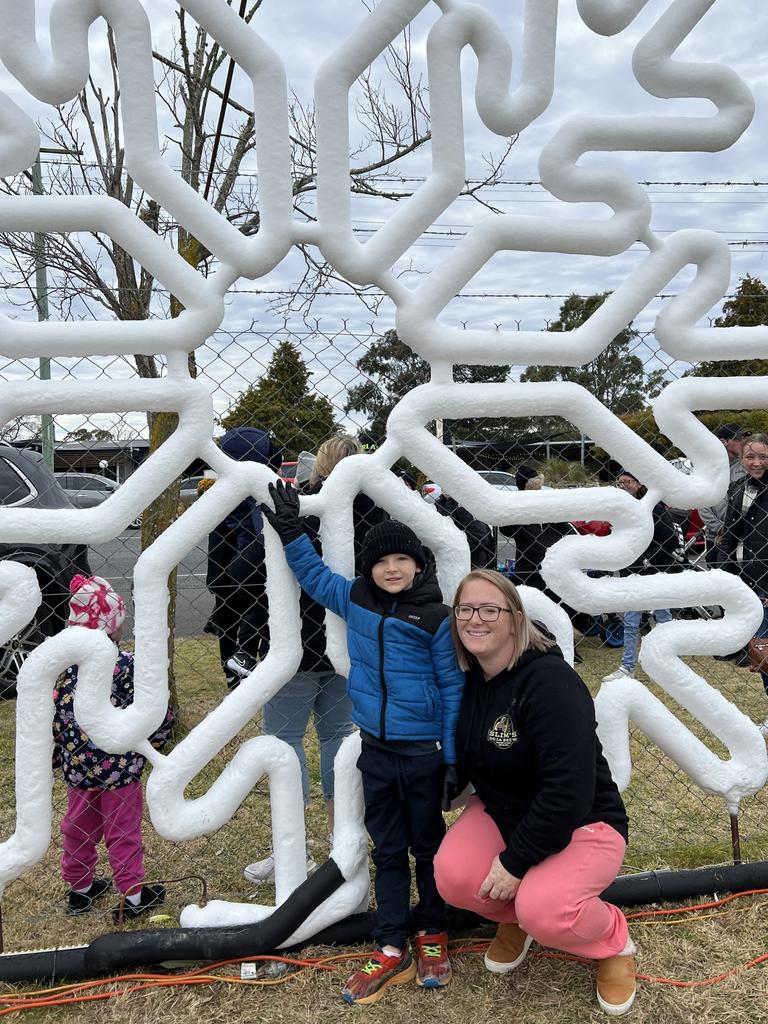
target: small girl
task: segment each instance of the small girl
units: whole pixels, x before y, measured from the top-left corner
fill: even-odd
[[[143,843],[141,829],[143,802],[140,778],[146,761],[138,753],[108,754],[94,746],[73,717],[73,702],[78,676],[77,666],[71,666],[59,677],[54,695],[55,705],[54,728],[56,759],[68,788],[67,810],[61,824],[63,851],[61,862],[62,877],[70,886],[67,913],[75,915],[90,911],[95,901],[112,889],[111,880],[95,877],[98,842],[104,840],[117,889],[125,896],[124,918],[134,918],[165,901],[165,888],[159,885],[144,885]],[[88,578],[78,575],[70,583],[71,598],[68,625],[103,630],[116,645],[121,637],[125,608],[123,600],[103,578],[96,576]],[[115,707],[125,707],[133,702],[133,654],[120,650],[113,675],[111,701]],[[170,708],[163,723],[150,740],[160,749],[170,734],[172,716]],[[113,919],[119,922],[119,907],[113,911]]]

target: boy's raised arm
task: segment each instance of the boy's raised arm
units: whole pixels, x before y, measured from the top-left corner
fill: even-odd
[[[284,546],[287,560],[299,583],[311,598],[346,620],[349,609],[349,596],[353,582],[328,568],[317,553],[310,539],[303,531],[299,515],[299,496],[293,487],[279,482],[269,485],[269,491],[275,506],[273,511],[266,503],[261,506],[264,516],[278,534]]]

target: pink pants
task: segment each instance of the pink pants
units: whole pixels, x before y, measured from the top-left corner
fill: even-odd
[[[617,954],[625,947],[628,936],[626,919],[618,908],[599,899],[599,895],[615,878],[621,866],[626,843],[610,825],[600,822],[576,829],[568,846],[559,853],[550,856],[526,872],[514,899],[504,901],[478,897],[477,893],[494,859],[507,845],[478,797],[472,796],[461,816],[449,830],[434,860],[435,877],[440,894],[450,905],[471,910],[488,919],[504,923],[519,923],[520,927],[542,945],[594,959],[604,959]]]
[[[144,882],[143,844],[141,829],[143,803],[141,783],[137,781],[115,790],[82,790],[68,787],[68,807],[60,826],[63,839],[63,854],[61,860],[62,878],[74,889],[87,889],[93,881],[98,857],[97,846],[102,837],[106,846],[115,884],[121,894],[134,890]]]

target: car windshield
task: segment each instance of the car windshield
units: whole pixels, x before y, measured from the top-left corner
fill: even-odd
[[[506,472],[496,471],[485,471],[480,473],[486,481],[493,485],[514,485],[514,477],[510,474]]]

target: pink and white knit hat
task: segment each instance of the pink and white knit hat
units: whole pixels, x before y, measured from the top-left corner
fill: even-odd
[[[108,582],[99,576],[87,577],[76,575],[71,581],[68,625],[104,630],[109,636],[117,631],[125,619],[126,611],[122,597],[110,586]]]

